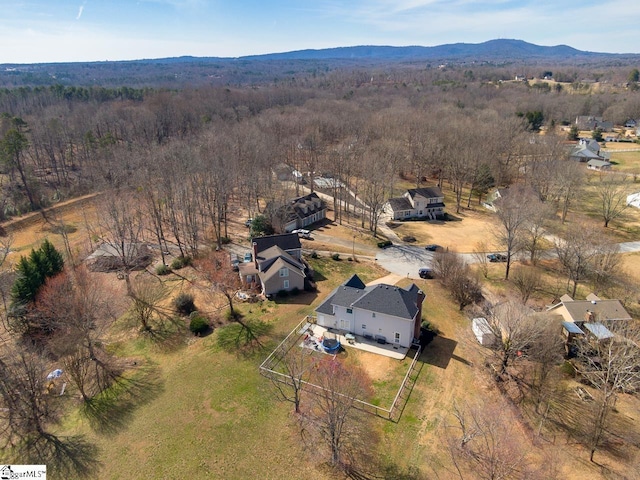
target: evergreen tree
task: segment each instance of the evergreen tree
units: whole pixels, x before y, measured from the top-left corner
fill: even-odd
[[[45,276],[53,276],[62,271],[64,266],[64,261],[62,256],[48,239],[45,239],[43,243],[40,248],[41,253],[45,264],[46,271]]]
[[[40,288],[45,282],[48,277],[52,277],[61,272],[64,266],[64,262],[62,256],[48,240],[45,240],[39,249],[32,249],[28,257],[22,255],[16,267],[17,277],[11,290],[12,308],[14,310],[19,306],[24,305],[34,300]]]

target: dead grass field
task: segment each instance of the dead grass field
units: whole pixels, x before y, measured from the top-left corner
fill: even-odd
[[[456,220],[448,221],[418,221],[394,222],[394,231],[401,238],[405,236],[414,236],[417,240],[417,245],[437,244],[452,251],[463,253],[473,252],[480,243],[484,242],[490,251],[497,247],[495,237],[493,233],[498,224],[497,218],[488,211],[481,210],[482,206],[474,209],[465,209],[459,214],[453,213],[449,214]]]

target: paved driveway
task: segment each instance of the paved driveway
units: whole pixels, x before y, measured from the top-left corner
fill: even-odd
[[[422,247],[406,245],[393,245],[384,249],[380,249],[376,255],[376,260],[382,267],[391,272],[400,276],[415,279],[419,278],[418,272],[421,267],[431,267],[434,253],[427,251]]]

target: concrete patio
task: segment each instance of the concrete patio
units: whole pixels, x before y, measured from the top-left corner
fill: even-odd
[[[328,328],[314,324],[308,323],[301,329],[300,333],[310,330],[315,338],[319,339],[328,334],[340,341],[343,348],[352,348],[400,360],[405,358],[410,349],[389,343],[381,344],[372,339],[367,339],[361,336],[351,334],[355,339],[348,340],[345,336],[348,332],[333,328]]]

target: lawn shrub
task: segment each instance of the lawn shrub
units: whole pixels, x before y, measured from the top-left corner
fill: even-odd
[[[180,293],[174,300],[174,307],[177,312],[184,315],[189,315],[197,310],[194,302],[194,296],[190,294],[186,293]]]
[[[157,266],[155,271],[157,275],[161,276],[170,274],[171,273],[171,269],[165,264],[162,264]]]
[[[392,245],[392,242],[389,240],[385,240],[377,243],[377,246],[380,248],[384,248],[388,247]]]
[[[189,326],[190,331],[196,335],[204,334],[210,327],[208,320],[197,312],[194,311],[190,317],[190,321]]]
[[[314,250],[313,252],[312,250],[311,257],[313,259],[317,259],[319,257],[318,253]]]
[[[176,270],[178,270],[187,266],[191,265],[192,261],[192,258],[188,256],[179,256],[174,259],[171,264],[171,269]]]
[[[340,259],[340,255],[337,253],[333,253],[335,254],[332,254],[331,258],[335,261],[339,261]]]

